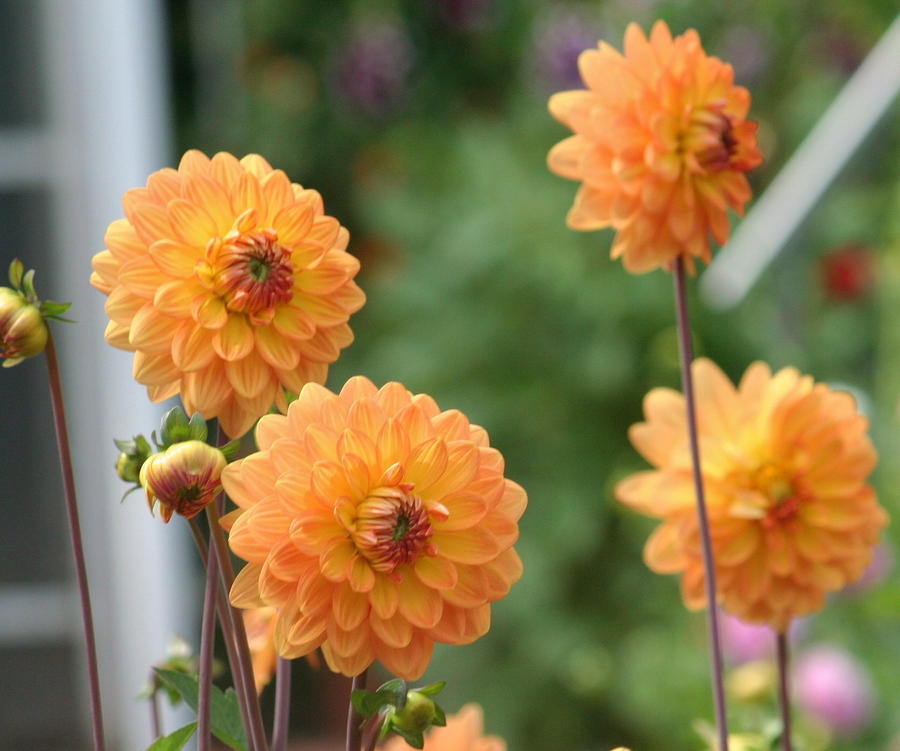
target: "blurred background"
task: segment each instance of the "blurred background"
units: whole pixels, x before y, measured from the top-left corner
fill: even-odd
[[[134,698],[174,632],[198,644],[199,577],[185,529],[151,520],[137,493],[121,505],[112,438],[150,432],[162,411],[131,380],[130,356],[105,346],[103,299],[86,281],[107,224],[122,215],[120,195],[190,148],[261,154],[297,182],[322,192],[327,212],[348,226],[368,304],[350,320],[357,340],[329,372],[332,389],[357,373],[431,394],[485,427],[530,498],[517,548],[525,563],[525,577],[493,611],[492,632],[471,647],[438,648],[425,680],[448,680],[443,706],[453,712],[468,700],[483,704],[487,731],[505,736],[511,749],[704,749],[694,721],[712,721],[704,616],[683,612],[675,578],[654,576],[642,564],[641,549],[654,523],[616,505],[610,492],[618,478],[644,465],[625,437],[647,389],[679,383],[671,279],[661,272],[635,278],[607,259],[612,233],[574,234],[563,222],[577,186],[546,171],[546,152],[567,133],[545,110],[549,93],[580,86],[576,55],[602,38],[620,49],[626,23],[666,20],[675,34],[696,27],[708,52],[734,64],[737,82],[750,88],[765,164],[749,176],[757,197],[769,186],[895,20],[896,6],[883,0],[632,1],[554,2],[547,0],[168,0],[5,0],[0,6],[0,266],[17,256],[36,269],[38,292],[55,300],[72,300],[77,327],[55,327],[62,351],[100,641],[111,749],[138,749],[150,744],[148,709]],[[753,359],[788,365],[855,391],[883,458],[874,481],[889,512],[897,509],[900,274],[900,109],[895,98],[884,115],[857,108],[843,126],[863,141],[805,216],[801,207],[783,206],[789,232],[740,304],[719,311],[701,294],[692,300],[696,347],[736,379]],[[39,358],[2,374],[0,445],[0,734],[6,749],[89,749],[80,638],[42,364]],[[801,730],[808,748],[900,750],[900,582],[893,563],[898,531],[892,527],[864,584],[832,597],[825,611],[803,622],[794,640]],[[298,744],[314,738],[339,748],[348,683],[296,662],[292,729]],[[774,701],[735,682],[734,730],[759,730],[774,714]],[[732,668],[767,652],[758,635],[732,623],[725,643]],[[896,40],[886,69],[868,93],[893,98],[889,80],[900,66]]]

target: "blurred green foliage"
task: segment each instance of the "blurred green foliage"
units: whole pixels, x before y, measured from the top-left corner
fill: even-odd
[[[579,35],[620,46],[626,23],[665,19],[676,33],[694,26],[708,51],[734,63],[738,82],[751,88],[766,164],[750,176],[757,194],[764,189],[892,19],[896,11],[884,0],[796,0],[560,3],[537,0],[336,0],[302,3],[250,0],[230,3],[170,3],[177,112],[182,147],[261,153],[293,179],[322,192],[327,210],[349,228],[369,303],[350,320],[358,340],[332,369],[328,384],[335,389],[356,372],[432,394],[444,408],[458,407],[486,429],[507,460],[507,474],[528,489],[530,499],[517,548],[525,562],[525,577],[494,610],[491,634],[470,647],[438,648],[426,679],[448,681],[444,704],[451,710],[472,699],[484,704],[487,730],[505,735],[511,749],[700,749],[694,718],[712,719],[704,618],[682,608],[675,579],[653,575],[642,564],[641,548],[653,523],[615,505],[610,490],[617,479],[643,465],[625,439],[649,387],[678,384],[671,281],[662,271],[636,278],[608,259],[611,233],[576,234],[563,221],[576,187],[545,170],[546,151],[567,133],[545,112],[548,93],[570,87]],[[738,310],[719,315],[692,301],[698,352],[712,357],[735,379],[755,359],[796,366],[819,379],[851,385],[870,406],[877,443],[894,449],[900,340],[893,325],[900,302],[900,231],[897,189],[900,140],[896,105]],[[832,598],[825,613],[812,619],[806,639],[835,641],[859,657],[873,674],[878,694],[877,718],[862,736],[830,748],[884,748],[900,731],[900,633],[896,628],[900,588],[895,576],[871,591]],[[886,507],[895,508],[896,452],[886,451],[877,479]],[[831,258],[850,245],[849,263],[834,270]]]

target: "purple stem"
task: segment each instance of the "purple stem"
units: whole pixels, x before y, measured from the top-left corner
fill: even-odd
[[[710,639],[710,652],[716,723],[721,751],[728,751],[728,738],[720,632],[717,611],[717,591],[713,551],[703,484],[691,366],[693,361],[693,351],[687,300],[683,259],[679,256],[675,261],[673,273],[682,381],[685,399],[688,430],[697,505],[698,523],[702,546],[702,553],[707,601],[707,616]]]
[[[213,651],[215,639],[215,598],[218,587],[218,560],[216,556],[209,556],[207,566],[201,632],[201,644],[200,653],[197,725],[198,751],[208,751],[211,747],[210,718],[210,710],[212,679]]]
[[[276,681],[276,699],[273,726],[273,731],[271,751],[285,751],[287,743],[289,725],[291,684],[291,661],[279,656],[277,664]]]
[[[152,689],[149,698],[151,729],[154,740],[160,738],[162,734],[162,726],[159,708],[158,697],[158,692],[159,688],[157,684],[157,677],[155,671],[151,671],[150,679],[150,684]]]
[[[791,713],[788,676],[789,662],[787,636],[786,632],[777,632],[777,660],[779,671],[779,702],[782,720],[782,743],[784,751],[792,751],[791,734]]]
[[[77,504],[73,468],[68,440],[60,374],[53,337],[50,332],[45,349],[51,400],[69,524],[70,537],[73,549],[77,583],[80,596],[90,694],[93,740],[95,751],[104,751],[104,737],[97,656],[92,613],[86,567]]]
[[[346,751],[360,751],[362,740],[362,727],[363,717],[357,713],[353,705],[351,697],[348,712],[346,730]],[[352,697],[353,691],[365,689],[367,673],[365,669],[363,672],[352,678],[350,696]]]

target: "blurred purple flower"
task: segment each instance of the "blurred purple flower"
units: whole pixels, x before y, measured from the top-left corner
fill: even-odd
[[[844,735],[851,734],[864,727],[872,715],[874,702],[874,693],[871,680],[864,666],[847,652],[835,646],[821,645],[807,651],[797,659],[793,672],[793,692],[798,705],[830,727],[833,731]]]
[[[733,615],[721,611],[720,622],[723,652],[728,659],[735,664],[773,657],[775,652],[776,636],[775,632],[769,625],[749,624]],[[795,643],[802,638],[805,627],[805,620],[794,620],[789,630],[790,642]]]
[[[734,69],[736,82],[745,85],[757,81],[764,75],[768,68],[771,60],[770,43],[767,37],[757,29],[750,26],[732,26],[724,34],[716,54],[722,59],[731,63]]]
[[[886,543],[881,543],[873,549],[872,559],[869,565],[863,573],[859,580],[849,585],[843,590],[847,593],[858,593],[874,587],[883,581],[893,568],[894,556],[892,549]]]
[[[341,98],[368,115],[383,116],[391,113],[402,103],[407,93],[408,77],[413,64],[414,52],[412,44],[404,29],[393,22],[383,20],[359,25],[350,34],[339,51],[335,67],[336,87]]]
[[[446,24],[463,31],[473,31],[485,29],[490,26],[494,16],[495,8],[495,0],[436,0],[440,15]]]
[[[579,4],[554,6],[550,8],[536,19],[532,30],[533,46],[533,58],[539,83],[549,91],[585,88],[578,69],[578,57],[583,50],[596,47],[599,39],[603,36],[603,29],[592,7]]]

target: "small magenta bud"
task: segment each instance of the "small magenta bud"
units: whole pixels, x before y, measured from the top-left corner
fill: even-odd
[[[46,346],[48,335],[48,329],[39,309],[29,303],[24,296],[9,288],[0,287],[0,357],[4,358],[3,367],[12,367],[27,358],[40,354]]]
[[[159,503],[161,516],[166,523],[175,512],[189,519],[195,516],[213,500],[221,488],[220,475],[226,464],[226,458],[220,450],[198,440],[188,440],[171,446],[163,452],[153,454],[144,462],[139,474],[139,481],[146,491],[148,503],[152,514],[155,503]]]

